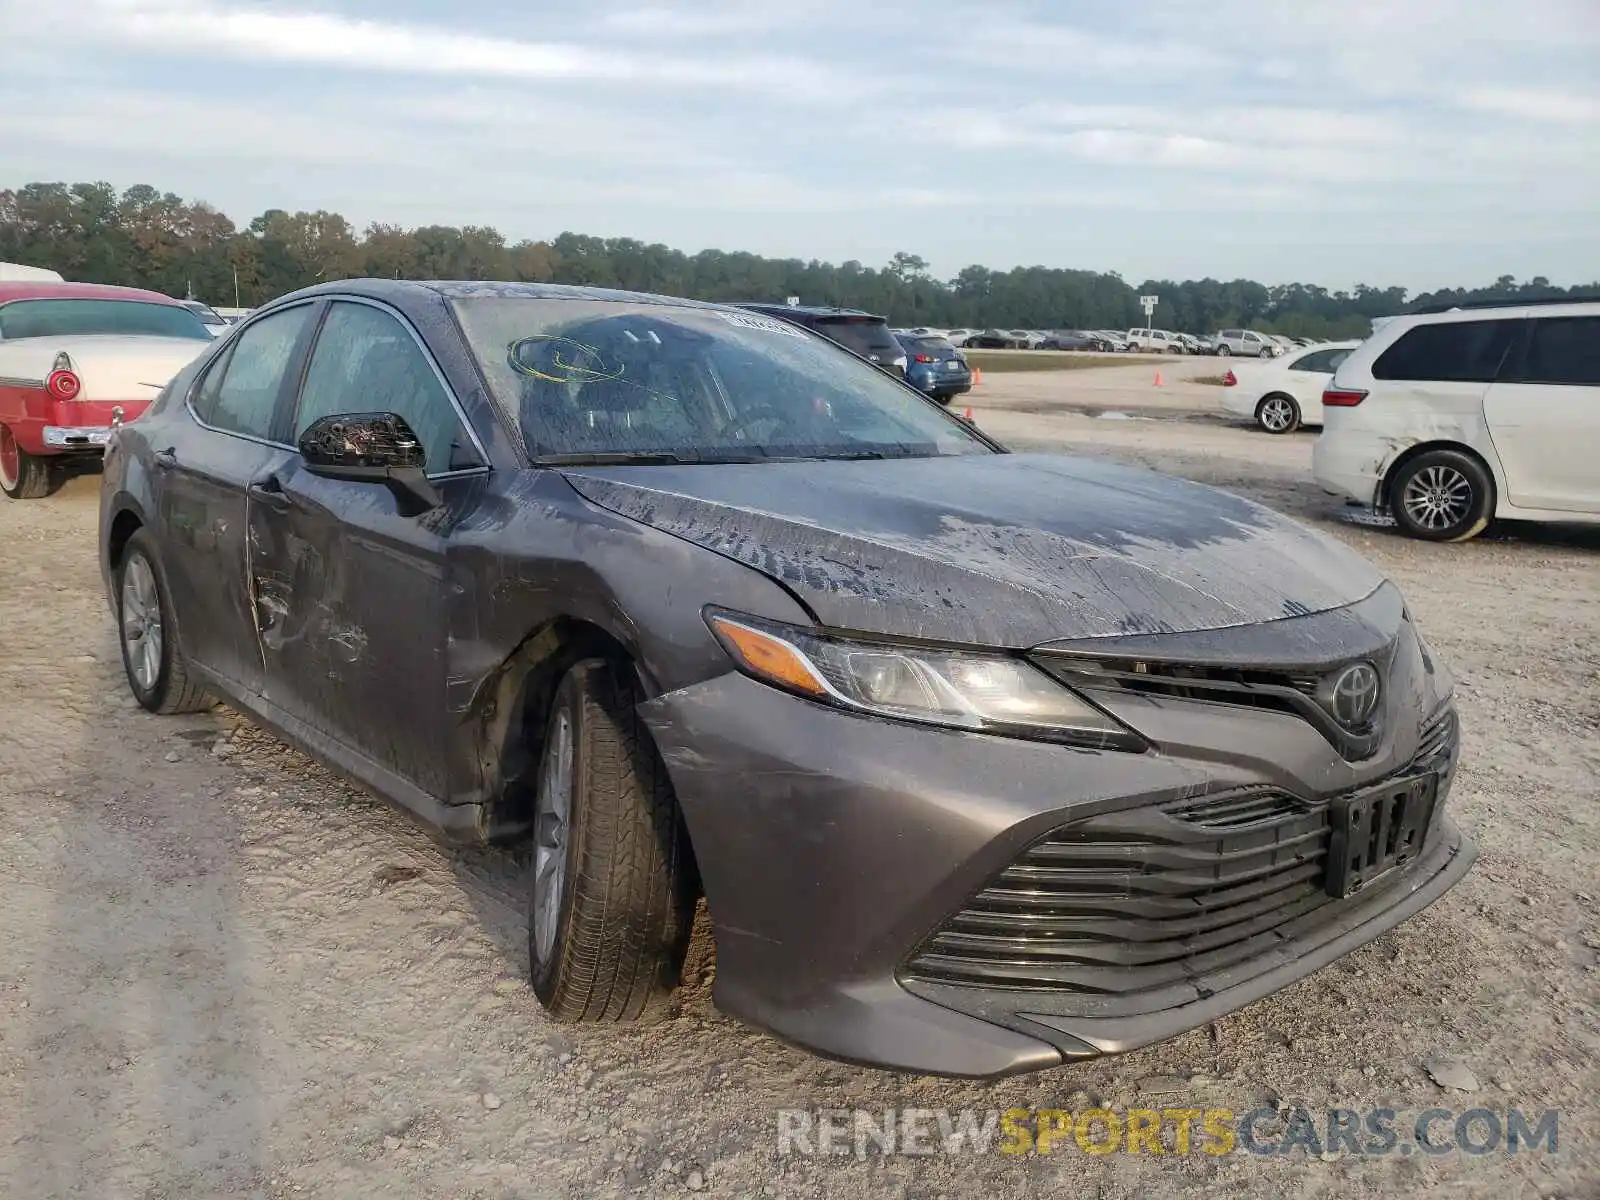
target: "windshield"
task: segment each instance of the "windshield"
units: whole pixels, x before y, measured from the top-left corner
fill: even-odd
[[[192,311],[182,306],[129,300],[67,299],[15,300],[0,307],[0,339],[11,340],[39,337],[104,334],[157,336],[211,341],[211,334]]]
[[[605,301],[470,297],[452,301],[459,320],[493,392],[516,421],[532,457],[645,454],[666,461],[755,461],[786,458],[912,457],[994,453],[956,418],[882,372],[788,322],[747,312]]]

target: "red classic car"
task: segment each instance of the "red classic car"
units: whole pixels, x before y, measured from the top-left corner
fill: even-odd
[[[151,291],[92,283],[0,282],[0,492],[14,499],[37,498],[51,491],[55,466],[88,455],[99,456],[114,424],[138,418],[168,381],[211,342],[212,335],[198,317],[179,301]]]

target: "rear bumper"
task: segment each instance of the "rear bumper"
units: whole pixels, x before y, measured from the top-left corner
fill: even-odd
[[[45,426],[43,430],[43,444],[45,449],[52,451],[102,449],[109,438],[111,431],[111,426]]]
[[[1305,724],[1282,714],[1198,705],[1151,715],[1155,740],[1173,739],[1166,754],[1098,752],[913,726],[849,714],[788,696],[739,675],[729,675],[653,699],[640,707],[669,770],[691,835],[717,938],[716,1002],[724,1010],[829,1057],[898,1070],[991,1078],[1140,1046],[1184,1032],[1284,987],[1405,920],[1444,893],[1470,867],[1474,848],[1441,816],[1422,856],[1368,892],[1319,904],[1273,945],[1151,1009],[1118,1001],[1085,1010],[1081,992],[932,983],[907,971],[924,942],[1040,838],[1079,818],[1136,810],[1237,787],[1279,786],[1313,798],[1350,785],[1329,783],[1340,768],[1328,744]]]
[[[1324,415],[1324,431],[1313,444],[1313,475],[1317,484],[1329,494],[1367,506],[1377,507],[1382,481],[1396,452],[1390,439],[1363,436],[1360,432],[1346,428],[1328,429]]]

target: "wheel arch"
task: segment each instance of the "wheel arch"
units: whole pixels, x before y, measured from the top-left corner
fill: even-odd
[[[478,750],[485,800],[485,827],[491,840],[507,840],[525,833],[532,816],[533,789],[550,709],[561,679],[574,663],[593,658],[604,659],[635,675],[647,696],[657,695],[661,689],[624,632],[585,616],[566,613],[549,618],[532,629],[502,662],[486,686],[481,704],[482,722]]]
[[[1495,467],[1484,454],[1467,443],[1449,439],[1436,439],[1420,442],[1408,447],[1389,464],[1383,475],[1378,491],[1377,506],[1384,509],[1390,504],[1392,483],[1404,466],[1427,453],[1435,451],[1449,451],[1459,453],[1474,460],[1484,469],[1493,490],[1488,508],[1491,518],[1498,506],[1502,485],[1499,475]]]

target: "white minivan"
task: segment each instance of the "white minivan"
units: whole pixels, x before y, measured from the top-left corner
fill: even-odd
[[[1327,492],[1391,512],[1402,532],[1437,541],[1465,540],[1481,532],[1492,518],[1600,524],[1600,301],[1566,301],[1461,307],[1447,311],[1401,316],[1388,321],[1339,365],[1322,398],[1325,425],[1312,454],[1316,480]]]

